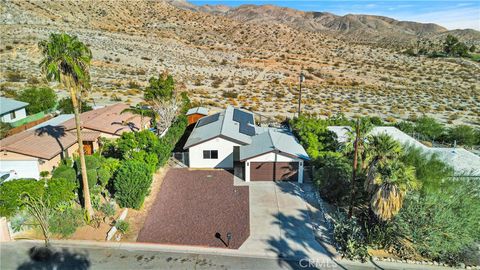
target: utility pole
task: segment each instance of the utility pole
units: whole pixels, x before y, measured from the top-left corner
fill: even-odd
[[[305,77],[303,73],[303,71],[302,71],[299,76],[299,92],[298,109],[298,117],[300,117],[301,111],[301,104],[302,88],[302,83],[305,79]]]

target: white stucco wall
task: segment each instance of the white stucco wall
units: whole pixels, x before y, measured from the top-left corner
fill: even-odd
[[[239,144],[225,139],[217,137],[208,141],[196,145],[189,148],[189,166],[192,168],[233,168],[233,146],[240,146]],[[203,150],[218,150],[218,159],[203,159]]]
[[[10,172],[11,170],[15,171],[16,175],[15,174],[14,178],[33,178],[38,179],[40,178],[38,160],[0,160],[0,172],[4,173],[5,172]]]
[[[299,183],[303,183],[303,160],[298,158],[294,158],[280,154],[275,153],[271,152],[272,153],[268,153],[246,160],[245,163],[245,181],[248,182],[250,181],[250,162],[276,162],[274,161],[281,162],[299,162],[298,175],[298,181]]]
[[[9,123],[17,121],[22,119],[26,117],[26,112],[25,108],[21,108],[23,109],[16,110],[15,113],[15,118],[11,118],[11,117],[10,113],[7,113],[1,116],[1,121],[7,123]]]

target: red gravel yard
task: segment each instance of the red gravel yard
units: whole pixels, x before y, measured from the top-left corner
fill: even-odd
[[[159,193],[149,212],[145,223],[137,238],[137,242],[150,242],[166,244],[194,245],[238,249],[249,236],[249,191],[247,186],[233,186],[233,175],[223,170],[204,170],[170,169],[164,179]],[[226,234],[231,233],[230,242]]]

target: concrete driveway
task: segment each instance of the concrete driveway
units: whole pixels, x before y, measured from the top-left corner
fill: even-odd
[[[295,182],[254,182],[246,183],[237,181],[237,185],[248,185],[250,197],[250,236],[244,244],[240,247],[240,251],[257,255],[274,256],[281,258],[308,258],[317,260],[326,264],[333,263],[325,249],[316,241],[312,230],[314,225],[312,219],[312,215],[317,215],[319,210],[311,204],[314,200],[314,195],[311,184],[299,184]]]

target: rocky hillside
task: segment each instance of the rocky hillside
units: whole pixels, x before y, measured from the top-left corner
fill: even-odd
[[[365,43],[375,43],[381,45],[404,45],[417,38],[428,38],[437,39],[437,36],[443,36],[449,33],[455,34],[461,32],[460,38],[470,43],[476,42],[480,42],[480,32],[473,30],[468,30],[464,31],[460,30],[449,31],[445,28],[436,24],[430,23],[422,23],[407,21],[399,21],[388,17],[368,15],[359,15],[349,14],[344,16],[340,16],[326,12],[306,12],[284,7],[269,5],[243,5],[231,8],[223,5],[212,5],[196,6],[182,0],[170,0],[172,4],[180,8],[220,15],[246,23],[283,24],[303,30],[328,33],[347,40]]]
[[[296,113],[298,75],[302,69],[306,76],[303,98],[304,111],[323,116],[339,113],[350,115],[363,114],[377,115],[391,121],[415,117],[424,113],[450,123],[478,124],[480,115],[480,69],[478,64],[468,60],[410,57],[393,48],[359,43],[332,35],[331,30],[313,31],[330,20],[333,26],[336,15],[328,14],[308,13],[316,23],[308,30],[286,23],[294,16],[300,22],[303,15],[295,11],[280,22],[271,22],[233,17],[228,7],[195,7],[186,2],[180,8],[178,2],[139,0],[85,1],[80,5],[72,0],[42,1],[0,1],[0,87],[3,95],[9,95],[28,86],[46,84],[38,66],[41,58],[37,43],[53,32],[63,31],[76,35],[91,48],[94,57],[91,68],[93,87],[87,99],[97,105],[121,101],[132,104],[141,102],[143,88],[150,77],[166,71],[174,75],[180,89],[188,90],[193,100],[208,106],[220,108],[228,103],[280,118]],[[383,18],[376,18],[380,28],[395,23]],[[61,85],[49,84],[61,95],[66,95]],[[433,31],[427,25],[425,30],[418,28],[409,31]],[[414,28],[404,24],[402,28]]]

